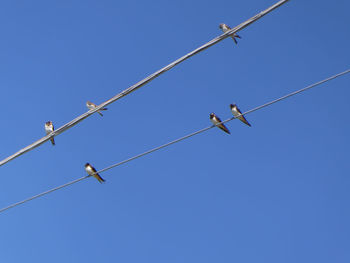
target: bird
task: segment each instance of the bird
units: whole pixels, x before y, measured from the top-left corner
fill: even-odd
[[[45,123],[45,127],[46,135],[47,135],[54,131],[54,127],[52,122],[50,121],[49,121]],[[51,137],[50,139],[53,146],[55,145],[54,137]]]
[[[85,165],[85,169],[88,174],[93,176],[94,177],[101,183],[105,182],[105,180],[98,174],[96,170],[91,164],[87,163]]]
[[[220,122],[222,122],[220,118],[218,117],[213,113],[210,114],[210,119],[213,124],[225,132],[229,134],[230,134],[230,132],[226,126],[222,123]],[[217,124],[220,123],[222,124]]]
[[[231,30],[231,28],[227,25],[223,23],[222,22],[219,26],[220,29],[225,33],[229,30]],[[241,37],[237,34],[235,33],[231,36],[235,43],[236,44],[238,43],[236,39],[236,38],[240,38],[241,40]]]
[[[92,110],[96,108],[97,106],[97,105],[89,101],[88,102],[87,100],[86,105],[88,108],[88,109]],[[102,115],[101,110],[107,110],[107,108],[101,108],[101,109],[97,111],[102,117],[103,115],[103,113]]]
[[[245,115],[241,115],[242,113],[239,108],[238,108],[236,104],[230,104],[230,107],[232,112],[234,116],[247,125],[251,127],[251,125],[246,119],[244,116]]]

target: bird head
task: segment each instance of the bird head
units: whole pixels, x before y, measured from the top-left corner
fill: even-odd
[[[236,104],[230,104],[230,108],[232,109],[236,107]]]

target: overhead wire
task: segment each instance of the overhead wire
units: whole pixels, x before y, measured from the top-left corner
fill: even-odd
[[[278,102],[286,99],[290,97],[298,94],[327,82],[344,75],[350,73],[350,69],[349,69],[342,72],[320,81],[310,85],[306,87],[293,92],[261,105],[245,112],[241,114],[236,117],[232,117],[216,125],[212,125],[189,134],[157,147],[117,163],[97,171],[97,173],[102,173],[113,168],[134,160],[171,145],[204,132],[215,127],[220,124],[228,122],[238,118],[243,115],[247,115],[248,114],[266,107]],[[0,208],[0,213],[1,213],[9,209],[25,203],[58,190],[79,182],[92,176],[91,174],[86,176],[82,177],[57,187],[51,189],[18,202],[10,205],[1,209]]]
[[[94,109],[87,112],[77,117],[71,121],[65,124],[54,131],[31,144],[21,149],[15,153],[0,161],[0,166],[1,166],[18,157],[25,153],[30,151],[34,149],[49,140],[53,137],[57,136],[63,132],[74,126],[97,111],[125,96],[136,90],[154,79],[177,65],[191,57],[218,43],[224,39],[243,29],[264,16],[270,12],[284,4],[290,0],[282,0],[263,11],[254,16],[237,26],[215,38],[203,45],[171,63],[140,81],[126,89],[121,92],[110,99],[104,102],[99,105]]]

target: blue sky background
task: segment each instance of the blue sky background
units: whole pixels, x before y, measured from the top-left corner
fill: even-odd
[[[247,115],[251,128],[236,120],[228,124],[232,136],[215,129],[143,158],[100,174],[108,181],[102,185],[92,178],[1,214],[0,262],[256,262],[350,262],[350,256],[349,111],[349,75],[257,112]],[[214,112],[223,119],[230,117],[229,104],[235,102],[244,111],[344,70],[350,68],[349,1],[299,1],[293,0],[240,32],[242,38],[236,47],[231,39],[227,39],[185,62],[128,96],[110,105],[103,118],[96,114],[56,138],[56,147],[49,142],[1,167],[0,203],[2,207],[85,175],[84,164],[91,161],[97,170],[209,125],[209,113]],[[218,26],[222,22],[235,26],[273,4],[274,0],[225,1],[3,1],[0,5],[0,79],[2,111],[1,147],[0,158],[4,158],[45,135],[44,123],[51,119],[57,128],[86,111],[85,101],[101,103],[172,61],[220,34]]]

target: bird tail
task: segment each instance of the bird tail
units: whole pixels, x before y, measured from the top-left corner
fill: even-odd
[[[94,177],[101,183],[105,182],[105,181],[99,174],[95,174]]]
[[[103,115],[100,111],[101,110],[97,111],[100,116],[104,116]]]
[[[229,130],[226,128],[226,130],[224,130],[227,134],[231,134]]]
[[[53,137],[50,139],[53,146],[55,145],[55,141]]]
[[[239,44],[238,43],[235,37],[237,36],[233,35],[232,38],[234,40],[235,44]]]
[[[222,125],[218,126],[220,129],[229,134],[231,134],[227,127],[225,125],[221,124]]]
[[[99,109],[102,110],[107,110],[109,108],[101,108],[103,109]]]
[[[240,119],[242,122],[251,127],[251,124],[247,121],[243,115],[242,115]]]

